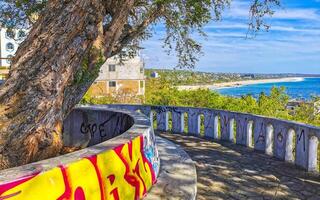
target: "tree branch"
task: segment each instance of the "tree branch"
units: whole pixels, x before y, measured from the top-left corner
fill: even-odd
[[[118,7],[115,7],[116,11],[112,18],[111,22],[105,27],[104,38],[105,46],[105,50],[104,54],[106,58],[107,58],[111,57],[112,53],[113,46],[117,43],[118,40],[121,36],[123,30],[126,24],[128,24],[128,20],[130,11],[133,8],[134,4],[134,0],[123,0],[118,2]]]
[[[123,48],[127,46],[129,43],[138,38],[145,33],[145,30],[153,23],[163,15],[164,11],[164,6],[161,4],[157,4],[159,5],[154,6],[144,18],[141,23],[133,27],[129,26],[127,26],[127,30],[123,32],[123,33],[119,39],[119,40],[115,45],[112,50],[112,56],[119,54]]]

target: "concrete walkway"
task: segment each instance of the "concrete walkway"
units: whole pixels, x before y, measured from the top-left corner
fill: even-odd
[[[195,200],[196,196],[197,186],[197,176],[195,164],[186,152],[182,148],[182,147],[171,142],[161,137],[156,137],[157,142],[157,146],[160,158],[160,169],[156,184],[152,188],[147,194],[147,195],[143,200]]]
[[[264,154],[255,152],[251,149],[233,144],[221,142],[218,143],[195,137],[190,136],[165,133],[157,133],[162,137],[182,146],[196,164],[198,181],[197,186],[197,199],[202,200],[227,199],[305,199],[320,200],[320,176],[308,174],[292,165],[272,158]]]

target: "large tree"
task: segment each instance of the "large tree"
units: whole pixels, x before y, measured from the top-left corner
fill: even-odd
[[[220,20],[222,11],[231,4],[231,0],[70,0],[51,0],[47,1],[29,0],[20,0],[16,1],[8,0],[2,0],[0,11],[0,21],[3,27],[12,28],[30,28],[30,32],[15,54],[8,79],[1,87],[0,94],[0,169],[8,168],[51,157],[58,154],[63,146],[62,141],[62,126],[63,120],[83,96],[98,75],[99,69],[106,59],[115,55],[123,56],[134,55],[139,48],[140,42],[150,37],[154,32],[153,27],[157,24],[163,24],[166,30],[164,38],[164,46],[169,50],[174,49],[178,58],[180,67],[193,67],[201,50],[201,45],[192,39],[194,32],[202,33],[203,26],[211,20]],[[253,0],[248,12],[251,19],[248,27],[254,31],[268,27],[264,24],[263,16],[273,14],[272,7],[279,5],[279,0]]]

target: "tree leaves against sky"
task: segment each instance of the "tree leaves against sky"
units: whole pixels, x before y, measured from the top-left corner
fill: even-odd
[[[194,39],[194,35],[200,35],[204,37],[207,35],[203,31],[204,26],[211,20],[221,21],[223,12],[226,9],[232,4],[232,0],[136,0],[130,14],[125,30],[122,35],[113,54],[121,57],[128,56],[133,56],[141,49],[140,45],[142,41],[146,40],[156,33],[154,30],[156,25],[164,26],[165,30],[165,34],[163,40],[163,46],[168,54],[175,54],[178,58],[177,68],[193,68],[201,54],[201,44]],[[9,28],[29,28],[35,23],[37,18],[46,8],[47,1],[31,0],[20,0],[16,1],[10,0],[0,0],[0,22],[2,26]],[[248,28],[249,32],[254,34],[261,30],[267,30],[271,27],[264,20],[266,16],[273,16],[275,7],[280,6],[280,0],[253,0],[250,7],[248,8],[249,18]],[[115,14],[112,9],[112,4],[119,2],[108,0],[106,4],[105,26],[108,26]]]

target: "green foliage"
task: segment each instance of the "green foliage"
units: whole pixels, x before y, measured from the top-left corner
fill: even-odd
[[[0,8],[0,23],[1,25],[6,27],[7,28],[28,28],[32,26],[35,22],[39,14],[45,7],[47,3],[47,0],[0,0],[1,7]]]
[[[251,80],[265,79],[276,78],[280,78],[296,76],[291,74],[255,74],[248,79],[248,77],[244,76],[246,74],[232,73],[220,73],[204,72],[200,72],[188,70],[180,70],[158,69],[146,69],[145,71],[146,77],[151,77],[151,72],[155,72],[159,73],[160,77],[164,79],[174,85],[206,85],[206,84],[210,85],[214,83],[230,82],[234,81]]]
[[[80,85],[79,84],[91,82],[97,78],[99,74],[100,68],[104,63],[105,61],[104,57],[101,51],[99,51],[99,58],[97,63],[94,63],[94,66],[90,66],[89,58],[87,57],[91,54],[88,54],[82,61],[81,67],[76,73],[74,79],[74,84]],[[91,50],[96,51],[98,51],[99,50],[93,49]]]
[[[93,95],[91,90],[89,89],[82,99],[80,103],[81,104],[87,104],[91,105],[100,104],[111,104],[118,103],[122,104],[126,103],[135,104],[140,104],[143,102],[144,98],[144,96],[135,94],[136,93],[131,93],[127,91],[118,91],[115,93],[109,94],[111,95],[97,96]]]
[[[259,114],[261,114],[269,116],[274,116],[284,118],[288,118],[288,111],[286,108],[287,102],[288,104],[289,99],[288,95],[286,95],[284,87],[278,88],[273,87],[269,96],[263,93],[261,93],[257,101],[259,110],[258,109]]]
[[[307,102],[302,104],[295,112],[294,116],[295,116],[294,120],[304,122],[306,123],[320,126],[320,115],[319,111],[316,110],[315,105],[317,105],[317,102],[319,102],[319,99],[314,99],[310,102]]]
[[[116,103],[116,100],[111,96],[107,96],[96,98],[98,97],[93,97],[90,93],[86,93],[80,103],[81,104],[85,104],[94,105],[99,104],[97,105],[104,104],[109,104]]]
[[[159,104],[166,105],[173,105],[178,103],[177,101],[176,103],[176,98],[172,97],[175,95],[172,95],[178,92],[177,89],[173,88],[169,82],[163,79],[151,79],[146,82],[146,101],[147,103],[156,104],[161,105]]]

